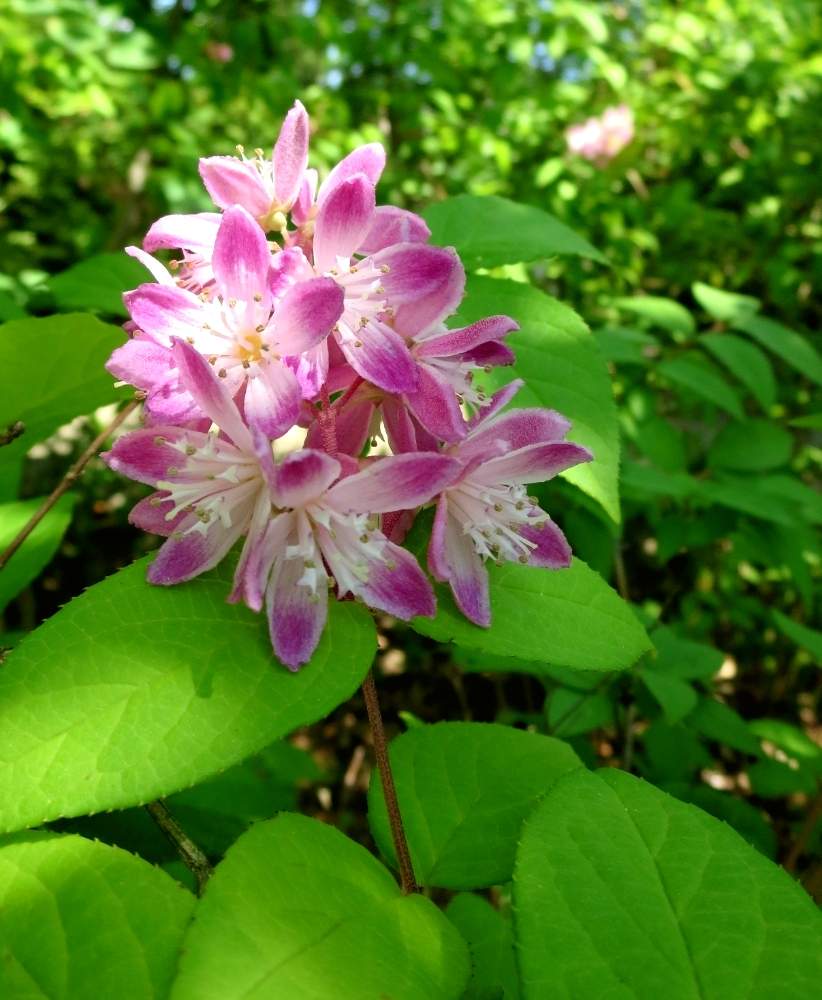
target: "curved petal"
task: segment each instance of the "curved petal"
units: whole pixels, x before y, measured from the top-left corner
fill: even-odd
[[[376,459],[361,472],[343,479],[330,489],[325,500],[328,504],[343,513],[381,513],[420,506],[449,486],[462,471],[460,463],[444,455],[433,453],[411,453]]]
[[[174,363],[170,349],[148,337],[137,334],[112,353],[105,366],[108,371],[118,379],[125,381],[141,389],[151,389],[156,386],[163,385],[168,379]]]
[[[382,405],[382,418],[391,449],[394,454],[419,451],[415,425],[404,402],[394,396],[384,397]]]
[[[166,515],[174,509],[175,505],[170,499],[168,492],[156,492],[137,503],[131,510],[128,517],[129,522],[141,530],[149,533],[167,537],[176,531],[185,530],[196,522],[196,514],[183,510],[171,519],[167,519]]]
[[[155,428],[136,430],[123,435],[116,440],[110,451],[102,453],[101,457],[112,469],[133,480],[156,487],[159,481],[179,478],[179,471],[186,463],[185,451],[174,446],[195,436],[199,439],[195,446],[205,444],[205,436],[179,427],[163,426]]]
[[[224,433],[228,435],[237,447],[245,451],[252,451],[252,441],[248,429],[227,388],[208,363],[193,347],[181,340],[175,340],[172,349],[173,356],[179,371],[181,384],[191,395],[200,410],[214,422]]]
[[[262,490],[256,503],[234,575],[232,591],[227,599],[229,603],[243,602],[251,609],[259,613],[263,604],[266,586],[275,556],[285,542],[293,515],[283,513],[272,520],[270,496]]]
[[[461,411],[453,386],[435,369],[422,363],[418,369],[418,388],[416,392],[405,393],[404,398],[409,408],[420,423],[436,438],[448,443],[455,443],[465,437],[468,428]]]
[[[222,217],[220,213],[209,212],[192,214],[173,214],[162,217],[152,224],[143,241],[143,249],[152,253],[158,249],[187,249],[193,251],[200,251],[209,256],[214,245],[219,225]]]
[[[199,523],[179,537],[176,532],[164,542],[147,572],[149,582],[160,585],[172,585],[189,580],[215,567],[225,556],[246,528],[246,518],[237,516],[231,526],[226,527],[219,518],[212,520],[203,530],[199,530]]]
[[[309,120],[307,112],[298,99],[286,115],[275,145],[272,156],[274,168],[274,193],[276,201],[281,208],[289,208],[298,196],[304,171],[307,167],[309,139]]]
[[[571,425],[565,417],[553,410],[532,408],[511,410],[492,420],[480,420],[459,447],[459,458],[464,461],[482,460],[500,452],[509,453],[528,446],[562,442]]]
[[[438,509],[429,549],[429,567],[436,578],[448,582],[458,608],[469,620],[482,627],[489,627],[491,620],[490,602],[487,571],[482,560],[476,551],[469,535],[464,533],[460,524],[448,511],[445,502]]]
[[[360,173],[364,174],[375,188],[385,166],[386,157],[384,149],[380,143],[370,143],[359,147],[346,156],[333,168],[320,187],[317,198],[318,207],[330,196],[337,186],[353,175]]]
[[[431,584],[410,552],[387,540],[381,554],[385,562],[374,560],[368,564],[368,579],[357,587],[355,593],[370,606],[386,612],[406,621],[416,616],[433,617],[436,611],[436,602]]]
[[[394,206],[377,206],[371,219],[368,230],[357,251],[362,254],[371,254],[398,243],[425,243],[430,236],[430,229],[422,218],[414,213]]]
[[[280,354],[297,355],[318,345],[326,337],[342,314],[344,305],[344,292],[331,278],[319,277],[292,285],[285,294],[277,306],[270,329]]]
[[[393,246],[374,254],[370,259],[377,267],[386,268],[382,281],[387,302],[395,309],[394,326],[406,336],[411,337],[441,322],[457,308],[464,294],[465,278],[464,268],[453,248],[443,248],[420,243],[406,243]]]
[[[229,156],[216,156],[199,159],[199,173],[210,196],[220,208],[227,209],[234,205],[240,205],[247,209],[254,217],[265,215],[270,207],[272,199],[264,184],[261,176],[252,163]]]
[[[587,448],[568,442],[554,442],[530,445],[481,463],[471,471],[472,481],[488,485],[494,485],[502,483],[513,485],[541,482],[551,479],[560,472],[572,467],[592,460],[593,456]]]
[[[516,359],[514,351],[505,344],[499,341],[489,341],[466,352],[461,356],[462,360],[485,368],[512,365]]]
[[[303,174],[298,197],[292,208],[292,220],[298,226],[302,226],[309,220],[313,206],[318,182],[318,175],[316,170],[308,167]]]
[[[340,347],[351,367],[364,379],[391,393],[402,393],[415,390],[418,382],[417,366],[404,339],[390,327],[376,320],[357,330],[357,341],[340,341]]]
[[[329,361],[328,342],[325,338],[315,346],[297,355],[286,356],[282,360],[295,374],[300,385],[303,399],[312,399],[316,397],[327,382],[329,373]]]
[[[248,424],[259,429],[270,438],[279,437],[291,428],[299,419],[302,395],[297,377],[291,369],[277,361],[273,361],[268,364],[260,367],[255,377],[247,379],[243,405],[244,413]]]
[[[319,271],[328,271],[336,265],[338,257],[349,258],[361,243],[368,230],[370,220],[375,208],[375,187],[364,174],[358,173],[341,182],[320,205],[315,222],[313,249],[315,268]]]
[[[251,304],[255,296],[267,296],[269,287],[268,276],[271,260],[271,255],[265,235],[253,217],[239,204],[226,209],[216,237],[212,259],[212,266],[219,290],[227,298],[235,298]]]
[[[415,352],[418,358],[435,357],[450,357],[463,354],[487,342],[498,340],[510,333],[519,329],[518,324],[509,317],[500,315],[485,318],[464,328],[445,331],[433,336],[429,336],[419,342]]]
[[[133,290],[124,294],[123,299],[127,309],[139,329],[152,336],[169,344],[173,337],[195,337],[202,331],[203,313],[201,301],[192,293],[177,287],[151,283],[146,283]]]
[[[269,621],[269,631],[274,652],[280,661],[294,672],[310,660],[319,642],[327,620],[328,586],[321,580],[315,591],[301,582],[307,569],[302,558],[288,560],[280,558],[275,563],[266,594],[266,603]],[[317,556],[316,561],[319,565],[321,561]]]
[[[125,248],[126,254],[140,262],[152,275],[159,284],[166,285],[175,286],[175,282],[173,277],[165,266],[143,250],[134,246],[129,246]]]
[[[546,520],[541,523],[539,527],[519,527],[519,535],[537,545],[530,553],[528,564],[532,566],[551,569],[561,569],[566,568],[570,565],[572,557],[571,548],[563,533],[555,523],[546,516]]]
[[[289,508],[298,508],[320,497],[340,474],[341,466],[339,462],[326,453],[310,449],[304,449],[287,455],[276,467],[276,479],[274,498],[277,506]]]
[[[491,398],[481,412],[473,416],[469,421],[469,425],[472,429],[471,436],[482,426],[486,426],[492,422],[491,418],[505,407],[516,395],[525,384],[522,379],[514,379],[493,394]]]

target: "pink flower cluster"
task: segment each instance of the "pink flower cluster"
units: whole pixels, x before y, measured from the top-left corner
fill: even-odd
[[[584,123],[574,125],[566,130],[566,141],[569,150],[593,162],[604,164],[613,158],[630,143],[634,135],[634,122],[632,110],[625,104],[606,108],[600,116],[587,119]]]
[[[111,467],[155,490],[130,512],[134,525],[167,538],[149,569],[150,582],[167,585],[186,581],[213,567],[244,538],[229,600],[267,611],[274,652],[292,670],[310,659],[325,625],[330,588],[403,619],[435,614],[434,590],[414,557],[398,544],[421,505],[437,504],[427,563],[434,578],[449,583],[461,611],[481,627],[491,624],[485,559],[556,568],[568,565],[571,551],[562,533],[526,492],[525,484],[541,481],[592,456],[565,439],[570,424],[556,412],[536,408],[500,412],[522,383],[514,383],[488,399],[475,382],[476,373],[514,361],[504,340],[517,324],[500,315],[454,330],[444,324],[464,296],[464,270],[454,250],[428,245],[429,230],[421,218],[400,208],[376,205],[375,190],[386,159],[378,143],[357,148],[333,168],[322,183],[308,164],[309,117],[298,101],[285,119],[272,155],[208,157],[200,161],[200,176],[220,212],[166,216],[151,226],[142,248],[127,248],[155,278],[127,294],[130,339],[108,360],[109,372],[145,392],[145,428],[123,435],[105,457]],[[151,255],[156,250],[177,251],[168,268]],[[391,455],[367,457],[380,436]],[[303,446],[286,450],[296,431]]]

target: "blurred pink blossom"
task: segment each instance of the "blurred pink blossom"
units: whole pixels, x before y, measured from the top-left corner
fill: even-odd
[[[229,44],[224,42],[210,41],[205,46],[205,53],[208,58],[215,62],[222,63],[227,63],[232,61],[234,57],[234,48]]]
[[[614,157],[631,142],[634,135],[634,122],[633,113],[627,105],[622,104],[617,106],[606,108],[600,116],[587,119],[584,123],[573,125],[565,132],[567,145],[569,150],[593,162],[606,163]]]

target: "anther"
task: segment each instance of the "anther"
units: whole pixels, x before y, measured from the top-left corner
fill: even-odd
[[[262,301],[262,297],[263,297],[261,293],[258,292],[253,294],[253,300],[258,303]]]
[[[233,308],[236,306],[237,302],[236,298],[230,298],[229,297],[228,302],[229,307]]]
[[[167,439],[160,435],[158,435],[153,438],[153,443],[157,446],[162,446],[167,443]]]
[[[217,357],[215,356],[210,356],[208,359],[209,364],[214,365],[215,365],[217,361]]]
[[[170,478],[179,475],[180,471],[178,467],[174,466],[169,466],[166,471],[167,476]]]
[[[242,363],[242,367],[246,370],[250,369],[250,362],[247,360],[243,360]]]
[[[386,274],[390,273],[390,269],[391,270],[389,266],[385,264],[382,264],[379,269],[381,273]]]
[[[255,327],[255,332],[257,333],[261,333],[263,332],[265,328],[263,324],[260,324]]]
[[[196,454],[197,450],[193,445],[189,444],[185,446],[185,454],[188,456],[192,456]]]
[[[227,372],[225,368],[221,368],[218,372],[218,376],[221,378],[225,378],[227,376]]]

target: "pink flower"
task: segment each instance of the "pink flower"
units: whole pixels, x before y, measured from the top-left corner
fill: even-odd
[[[311,659],[327,619],[328,586],[335,582],[340,598],[351,593],[369,605],[404,619],[435,614],[435,601],[431,585],[410,553],[389,541],[379,529],[377,514],[402,508],[415,508],[433,498],[460,470],[455,460],[432,452],[378,459],[361,471],[340,479],[343,469],[354,464],[350,459],[340,461],[321,451],[308,449],[290,454],[269,473],[270,499],[282,512],[270,519],[266,516],[254,521],[238,568],[231,600],[242,600],[254,610],[260,610],[265,599],[273,648],[279,659],[294,670]]]
[[[477,419],[465,439],[445,452],[461,462],[462,472],[439,497],[428,555],[428,567],[438,581],[448,582],[460,610],[477,625],[490,626],[491,616],[485,560],[514,561],[529,565],[557,569],[570,565],[571,550],[562,532],[526,492],[524,484],[544,481],[575,465],[593,459],[588,449],[563,440],[571,424],[557,412],[541,409],[513,410],[500,415],[499,411],[523,384],[516,381],[498,392],[487,412]]]
[[[297,375],[282,358],[310,351],[322,343],[343,311],[343,292],[332,279],[319,277],[289,284],[282,280],[282,270],[289,263],[281,253],[274,263],[263,232],[243,207],[235,206],[224,213],[216,236],[212,261],[214,288],[198,296],[176,285],[155,260],[147,258],[159,282],[144,284],[124,297],[139,333],[114,353],[106,366],[110,372],[148,392],[147,409],[155,421],[188,421],[202,416],[180,384],[170,353],[174,338],[184,339],[209,360],[234,397],[242,393],[242,406],[249,421],[273,438],[285,432],[297,421],[304,393]],[[134,249],[134,255],[148,256]]]
[[[626,104],[605,109],[601,116],[587,119],[584,123],[571,126],[566,132],[566,139],[569,150],[589,160],[606,162],[616,156],[632,139],[634,135],[633,113]]]

